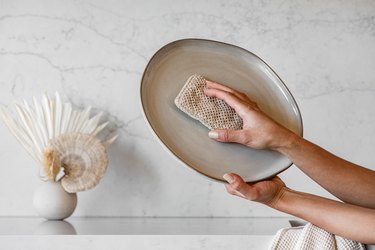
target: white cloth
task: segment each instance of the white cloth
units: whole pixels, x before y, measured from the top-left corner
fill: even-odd
[[[310,223],[309,223],[304,226],[298,227],[287,228],[279,230],[274,238],[272,243],[269,249],[272,250],[315,250],[313,249],[322,250],[364,250],[367,248],[363,244],[334,235]]]

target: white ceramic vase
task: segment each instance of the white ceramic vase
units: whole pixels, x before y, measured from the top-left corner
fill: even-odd
[[[51,182],[49,181],[44,183],[34,192],[33,201],[34,207],[39,215],[44,218],[50,220],[62,220],[70,216],[74,211],[76,207],[77,203],[77,197],[76,193],[69,193],[65,191],[60,182]]]

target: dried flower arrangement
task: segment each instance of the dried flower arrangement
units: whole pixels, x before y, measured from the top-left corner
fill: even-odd
[[[57,92],[55,98],[51,99],[47,94],[43,95],[40,104],[35,97],[30,105],[24,100],[22,104],[15,104],[16,114],[15,118],[11,112],[3,108],[0,109],[0,116],[3,120],[11,132],[30,155],[40,166],[43,178],[54,182],[60,181],[63,188],[69,193],[73,193],[90,189],[96,186],[104,174],[108,164],[108,158],[105,146],[110,144],[118,137],[116,135],[103,142],[97,138],[98,133],[102,131],[110,122],[99,123],[102,113],[90,117],[91,106],[81,111],[73,109],[71,103],[62,103],[60,96]]]

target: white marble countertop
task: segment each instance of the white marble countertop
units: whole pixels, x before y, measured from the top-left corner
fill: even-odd
[[[27,249],[31,250],[52,249],[88,249],[92,250],[101,249],[161,249],[165,250],[174,249],[249,249],[261,250],[267,249],[277,231],[281,228],[290,227],[289,218],[127,218],[119,217],[113,218],[103,217],[99,218],[93,217],[88,218],[72,217],[64,221],[47,221],[37,217],[0,217],[0,245],[9,249]]]
[[[244,235],[253,236],[257,235],[272,236],[281,228],[290,227],[289,218],[145,218],[135,217],[131,218],[117,217],[72,217],[62,221],[55,221],[47,220],[37,217],[0,217],[0,236],[35,235],[133,235]]]
[[[53,250],[95,250],[111,249],[119,250],[121,249],[142,250],[146,249],[159,250],[221,250],[233,249],[238,250],[267,250],[272,241],[272,236],[256,236],[234,235],[85,235],[81,236],[63,235],[54,235],[50,236],[16,236],[0,237],[0,242],[1,246],[8,250]]]

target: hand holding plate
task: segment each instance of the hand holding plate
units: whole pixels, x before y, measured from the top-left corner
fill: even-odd
[[[274,207],[276,206],[277,202],[286,188],[284,182],[278,177],[274,177],[270,179],[250,184],[245,182],[239,175],[232,173],[226,174],[222,177],[229,183],[224,185],[229,193],[249,200],[258,202]]]

